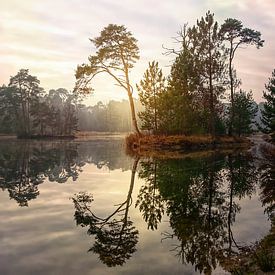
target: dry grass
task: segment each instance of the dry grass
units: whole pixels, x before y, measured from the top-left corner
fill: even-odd
[[[221,148],[222,149],[241,147],[247,147],[251,144],[249,140],[245,138],[239,138],[226,136],[218,137],[214,139],[210,136],[195,136],[175,135],[171,136],[159,135],[143,135],[139,136],[136,134],[131,134],[126,137],[126,142],[127,152],[131,154],[148,155],[159,155],[160,150],[164,156],[167,154],[171,154],[175,156],[180,155],[184,152],[191,150],[207,150],[211,149],[213,150]]]

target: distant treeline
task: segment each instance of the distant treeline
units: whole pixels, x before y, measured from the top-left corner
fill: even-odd
[[[106,104],[99,102],[93,106],[87,106],[81,103],[81,99],[78,95],[63,88],[56,89],[52,89],[47,92],[41,87],[38,78],[29,74],[28,70],[21,69],[16,75],[10,78],[10,82],[8,86],[2,85],[0,88],[0,133],[11,134],[15,134],[20,137],[41,136],[69,136],[74,135],[77,130],[84,131],[115,132],[130,132],[132,128],[129,102],[126,100],[120,101],[111,101]],[[141,110],[141,105],[139,101],[135,100],[137,110]]]
[[[238,77],[234,66],[236,53],[242,48],[253,46],[257,48],[263,47],[264,42],[259,31],[244,27],[242,22],[236,19],[228,18],[220,26],[214,18],[214,14],[207,12],[205,16],[197,20],[196,24],[189,27],[186,23],[178,33],[177,41],[177,48],[167,48],[167,53],[174,57],[169,76],[164,76],[158,62],[151,61],[143,77],[136,86],[139,96],[139,101],[133,99],[134,86],[130,79],[129,74],[135,63],[139,58],[139,49],[137,45],[137,41],[125,26],[110,24],[101,32],[100,36],[90,40],[97,50],[95,54],[89,56],[89,63],[78,66],[76,72],[76,83],[72,93],[64,89],[50,90],[48,94],[39,86],[40,82],[36,77],[29,75],[28,70],[20,70],[15,76],[10,78],[10,85],[0,87],[0,132],[15,133],[19,136],[27,137],[34,135],[68,136],[73,135],[78,129],[84,131],[106,131],[110,132],[119,131],[127,132],[133,130],[141,137],[141,130],[157,135],[210,135],[214,138],[218,135],[248,135],[255,129],[253,125],[258,109],[252,95],[252,91],[247,92],[241,89],[241,81]],[[112,101],[105,105],[100,102],[92,107],[81,104],[83,97],[92,92],[91,81],[100,73],[109,74],[118,86],[127,93],[129,101],[116,102]],[[266,101],[263,106],[263,116],[261,120],[262,125],[261,130],[274,136],[275,125],[274,121],[275,107],[275,69],[265,86],[263,96]]]
[[[87,131],[110,132],[129,132],[133,130],[132,128],[131,113],[129,102],[128,100],[117,101],[111,100],[107,104],[103,104],[100,100],[95,106],[90,106],[80,105],[78,109],[77,115],[78,119],[78,129],[81,131]],[[141,104],[138,100],[134,100],[137,112],[143,110]]]
[[[93,106],[88,106],[81,103],[81,99],[78,95],[63,88],[56,89],[52,89],[47,92],[39,86],[40,82],[36,77],[29,74],[28,70],[21,69],[17,75],[11,78],[8,86],[4,85],[0,87],[0,133],[13,134],[24,137],[32,135],[51,136],[56,136],[73,135],[77,130],[82,131],[113,132],[129,132],[133,130],[129,100],[116,101],[112,100],[105,104],[100,101]],[[153,123],[154,111],[149,112],[145,110],[142,94],[140,94],[141,101],[134,99],[137,115],[138,113],[138,124],[145,130],[150,130]],[[222,104],[222,109],[224,112],[223,118],[226,119],[229,106],[228,104]],[[171,116],[171,109],[163,110],[163,115]],[[256,117],[256,121],[260,124],[260,110]],[[167,130],[174,125],[170,123],[166,128]],[[253,103],[253,109],[257,109],[256,103]],[[175,113],[174,120],[177,117]],[[145,116],[150,115],[150,118]]]
[[[22,68],[16,75],[11,77],[8,86],[3,85],[0,89],[0,133],[12,133],[17,134],[18,137],[43,136],[64,136],[73,135],[77,128],[77,120],[76,113],[78,98],[72,93],[64,89],[50,90],[47,94],[40,85],[40,81],[36,77],[29,74],[28,70]]]

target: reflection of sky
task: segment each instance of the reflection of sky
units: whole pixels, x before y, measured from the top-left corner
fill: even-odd
[[[234,225],[232,230],[236,241],[242,243],[242,242],[251,243],[258,241],[264,237],[268,232],[270,228],[270,223],[267,218],[264,214],[264,210],[261,206],[262,204],[257,196],[253,196],[250,198],[246,197],[239,201],[237,200],[235,201],[241,205],[241,211],[236,216],[236,222]]]
[[[170,251],[177,242],[176,239],[161,241],[162,237],[161,232],[170,231],[168,219],[165,215],[157,231],[148,231],[140,213],[134,206],[137,194],[142,184],[142,179],[136,179],[133,194],[133,203],[129,214],[139,232],[139,240],[137,246],[137,250],[124,266],[110,269],[98,260],[98,256],[86,251],[92,246],[94,238],[87,235],[87,228],[76,227],[73,217],[74,213],[73,203],[69,198],[79,191],[87,191],[93,194],[95,200],[92,204],[94,212],[103,217],[115,209],[114,205],[125,201],[129,186],[131,175],[130,171],[123,172],[118,169],[110,171],[105,168],[98,170],[94,164],[87,164],[83,167],[83,171],[76,182],[70,180],[66,183],[60,184],[46,181],[38,187],[41,194],[35,199],[29,202],[29,207],[20,208],[15,201],[8,198],[8,192],[0,192],[0,218],[1,222],[0,231],[0,274],[97,274],[196,274],[190,265],[185,266],[180,263],[174,252]],[[242,208],[233,227],[233,232],[236,240],[252,242],[261,237],[268,231],[269,226],[257,197],[247,198],[240,203]]]
[[[40,194],[38,198],[29,202],[29,208],[19,208],[14,200],[9,200],[7,192],[0,192],[1,209],[0,214],[1,221],[0,234],[1,249],[0,254],[0,274],[80,274],[109,274],[110,270],[97,259],[97,255],[86,252],[92,246],[93,238],[86,234],[87,228],[76,227],[73,219],[74,209],[72,201],[68,199],[81,190],[86,190],[94,194],[94,209],[98,215],[103,215],[112,211],[115,205],[125,200],[128,190],[131,171],[123,172],[116,170],[107,173],[104,169],[99,170],[92,164],[85,166],[84,171],[76,182],[69,181],[65,184],[52,183],[46,182],[39,186]],[[112,274],[144,274],[148,271],[152,274],[162,274],[163,270],[173,269],[176,274],[181,274],[184,269],[192,274],[192,268],[181,266],[178,261],[165,245],[160,242],[161,237],[160,232],[149,232],[145,230],[141,215],[131,206],[130,216],[140,233],[137,251],[125,266],[112,269]],[[141,184],[138,179],[135,183],[135,193]],[[161,230],[167,230],[168,224],[167,222],[161,226]]]
[[[45,89],[63,87],[72,89],[74,82],[74,72],[77,65],[85,62],[92,49],[88,39],[97,36],[102,28],[110,23],[125,24],[138,40],[141,53],[141,58],[132,74],[132,79],[136,82],[141,78],[148,62],[152,60],[158,60],[166,73],[172,57],[163,55],[162,45],[174,47],[171,37],[175,36],[181,25],[187,22],[191,25],[208,10],[214,12],[219,23],[229,17],[240,19],[248,27],[261,31],[266,42],[264,48],[259,51],[255,49],[240,50],[236,56],[236,67],[243,82],[243,88],[247,90],[252,89],[256,100],[260,102],[264,85],[274,68],[275,14],[275,4],[273,0],[257,0],[253,1],[245,0],[204,0],[200,1],[182,0],[165,1],[147,0],[116,1],[108,0],[89,1],[65,0],[53,1],[55,0],[40,1],[30,0],[26,1],[14,0],[0,2],[0,83],[7,83],[11,74],[15,75],[20,68],[29,68],[31,73],[39,77]],[[96,81],[95,87],[97,92],[90,103],[100,100],[119,99],[126,96],[110,83],[102,78]]]

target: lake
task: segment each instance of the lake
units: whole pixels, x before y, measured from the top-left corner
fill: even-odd
[[[203,153],[175,159],[144,159],[134,158],[126,155],[122,138],[113,139],[69,141],[42,141],[0,140],[0,216],[1,220],[0,235],[0,274],[165,274],[227,274],[228,266],[225,259],[238,253],[241,248],[259,241],[270,233],[273,201],[268,197],[268,180],[265,174],[269,168],[263,166],[248,152],[236,151]]]

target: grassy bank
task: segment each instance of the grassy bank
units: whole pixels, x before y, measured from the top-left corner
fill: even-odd
[[[214,139],[210,136],[195,136],[175,135],[171,136],[157,135],[143,135],[139,136],[136,134],[131,134],[126,137],[126,144],[128,152],[137,153],[141,155],[151,152],[174,152],[186,152],[194,150],[207,150],[220,149],[239,148],[248,147],[252,144],[247,138],[243,138],[224,136],[219,136]]]

